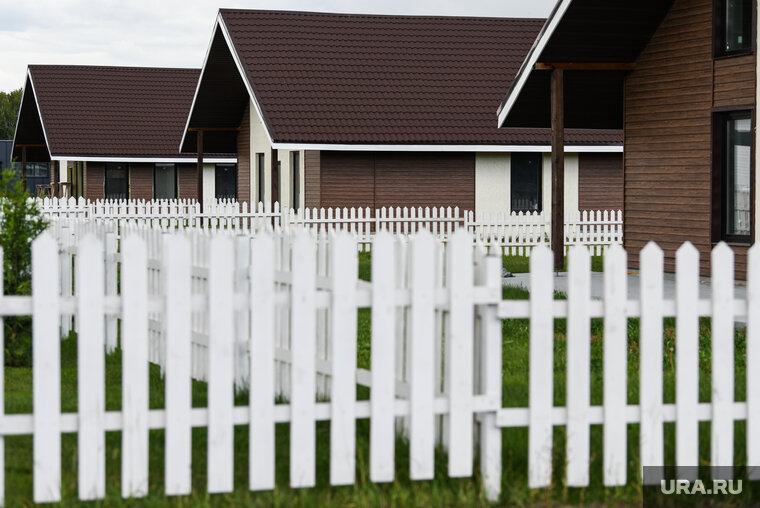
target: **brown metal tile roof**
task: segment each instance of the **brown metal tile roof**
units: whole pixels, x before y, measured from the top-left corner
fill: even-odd
[[[178,148],[200,73],[199,69],[186,69],[45,65],[31,65],[29,69],[32,77],[39,108],[52,156],[125,157],[179,157]]]
[[[221,14],[275,142],[288,143],[405,144],[539,144],[550,145],[550,132],[544,129],[497,129],[496,111],[545,20],[493,18],[390,16],[221,9]],[[567,131],[565,140],[570,144],[622,144],[620,131]]]

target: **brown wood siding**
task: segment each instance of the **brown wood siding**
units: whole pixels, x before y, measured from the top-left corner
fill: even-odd
[[[321,205],[321,160],[320,151],[312,150],[306,150],[304,153],[304,200],[306,208],[319,208]]]
[[[237,199],[241,202],[250,202],[251,194],[251,170],[250,135],[250,103],[246,108],[240,127],[237,140],[237,151],[238,155],[237,172]]]
[[[149,200],[153,199],[153,190],[154,164],[150,163],[131,163],[129,166],[129,195],[131,199],[136,199]]]
[[[198,199],[197,188],[197,165],[193,164],[178,164],[178,195],[180,199]]]
[[[320,188],[321,197],[320,207],[424,207],[457,206],[462,210],[475,210],[475,155],[471,153],[359,152],[321,152]]]
[[[624,205],[623,172],[623,159],[622,154],[616,153],[609,154],[603,153],[580,153],[579,158],[579,210],[622,210]]]
[[[633,268],[638,268],[638,252],[650,241],[655,241],[665,250],[666,271],[673,272],[675,251],[685,241],[692,241],[702,253],[702,271],[706,270],[710,248],[711,124],[713,65],[712,48],[712,0],[675,0],[674,5],[637,61],[636,68],[625,81],[625,204],[624,241]]]
[[[739,106],[738,107],[754,104],[756,84],[755,80],[756,66],[756,59],[754,54],[739,57],[718,59],[714,61],[714,106],[719,108]]]
[[[105,173],[105,164],[102,162],[87,162],[84,178],[84,197],[89,200],[95,200],[104,199],[105,191],[104,183]]]

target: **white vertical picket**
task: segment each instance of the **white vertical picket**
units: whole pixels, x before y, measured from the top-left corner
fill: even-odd
[[[570,250],[568,258],[568,269],[567,361],[566,395],[567,405],[567,485],[571,487],[586,487],[589,482],[590,443],[589,411],[590,407],[590,320],[589,306],[591,294],[590,265],[589,249],[583,245],[575,245]]]
[[[432,360],[434,351],[434,264],[430,262],[434,253],[434,239],[431,233],[424,230],[411,239],[411,336],[407,339],[410,343],[411,377],[410,382],[411,386],[410,401],[411,408],[410,423],[410,476],[412,480],[432,479],[434,475],[434,368]]]
[[[627,292],[627,253],[621,246],[615,245],[605,253],[604,264],[604,365],[603,396],[604,414],[603,457],[604,481],[605,486],[621,486],[626,484],[627,472],[627,422],[625,416],[625,409],[627,405],[627,318],[626,314]]]
[[[61,489],[60,354],[60,342],[59,325],[60,321],[59,302],[59,267],[57,242],[47,233],[42,233],[32,244],[32,310],[33,395],[34,426],[33,451],[34,465],[33,476],[34,503],[61,501]]]
[[[138,236],[130,234],[122,243],[122,290],[123,308],[122,331],[122,413],[123,421],[121,457],[122,461],[122,476],[121,489],[123,497],[141,497],[146,495],[148,490],[148,451],[149,445],[148,422],[149,395],[148,374],[148,307],[147,255],[145,242]]]
[[[676,427],[676,464],[678,468],[678,478],[696,480],[696,472],[693,468],[699,461],[697,406],[699,402],[698,383],[699,355],[699,337],[697,307],[699,292],[699,251],[690,242],[686,242],[676,252]]]
[[[190,244],[186,237],[168,233],[163,235],[163,255],[162,264],[163,286],[165,290],[165,343],[166,347],[165,388],[166,425],[165,440],[165,495],[185,495],[191,493],[191,463],[192,439],[190,421],[190,412],[192,404],[191,381],[191,299],[192,295],[191,282]]]
[[[370,477],[373,482],[391,482],[394,478],[395,436],[394,427],[395,413],[394,409],[395,391],[395,345],[396,313],[394,293],[396,279],[395,246],[393,237],[385,231],[379,231],[372,242],[372,312],[371,363],[371,390],[370,397],[371,409],[370,430]]]
[[[531,282],[530,309],[529,408],[528,478],[529,488],[542,488],[551,484],[553,428],[552,423],[553,391],[553,383],[547,381],[553,379],[554,350],[553,345],[554,322],[553,317],[553,260],[551,251],[543,244],[533,249],[530,260],[530,278]]]
[[[105,294],[108,296],[116,296],[117,292],[117,263],[115,259],[117,248],[117,242],[115,233],[108,231],[105,235]],[[116,315],[110,314],[105,317],[106,351],[110,353],[114,351],[117,345],[117,319]]]
[[[663,295],[663,251],[655,244],[650,242],[640,252],[641,279],[641,312],[639,345],[640,349],[640,383],[639,400],[641,411],[640,436],[641,466],[664,466],[663,393],[663,313],[662,307]]]
[[[466,477],[472,475],[473,457],[473,377],[474,355],[474,306],[473,242],[471,235],[465,229],[457,229],[449,239],[447,267],[447,282],[450,295],[449,323],[446,346],[447,372],[445,379],[450,402],[449,407],[448,433],[449,437],[449,457],[448,472],[450,477]]]
[[[209,412],[208,431],[208,491],[212,493],[229,492],[233,491],[234,447],[233,419],[234,397],[234,366],[233,349],[235,336],[234,323],[234,283],[233,279],[234,259],[233,241],[229,236],[221,235],[212,238],[210,246],[209,273],[209,336],[208,359],[208,408]]]
[[[497,314],[496,306],[491,304],[480,306],[481,354],[480,362],[481,376],[481,392],[497,407],[501,407],[502,401],[502,324]],[[480,435],[480,468],[487,499],[495,502],[500,494],[502,465],[502,430],[496,424],[496,416],[492,413],[481,414]],[[478,284],[487,286],[495,293],[497,301],[501,301],[501,257],[490,256],[485,259],[478,278]]]
[[[356,434],[355,429],[357,335],[357,320],[356,295],[358,260],[357,248],[354,236],[344,231],[330,237],[331,257],[330,277],[332,284],[332,297],[330,313],[332,352],[331,406],[332,410],[330,430],[330,485],[350,485],[354,483],[355,467]]]
[[[78,435],[78,485],[79,499],[85,500],[101,499],[105,494],[105,433],[104,429],[105,409],[105,369],[103,296],[104,292],[104,275],[103,250],[102,245],[95,236],[87,235],[78,246],[77,255],[77,299],[78,309],[77,320],[79,328],[77,351],[77,371],[79,424]]]
[[[4,318],[0,314],[0,419],[5,415],[5,373],[4,369],[5,361],[5,337]],[[5,505],[5,442],[4,437],[0,434],[0,505]],[[0,299],[4,294],[4,275],[0,273]],[[4,252],[2,247],[0,247],[0,267],[4,267]]]
[[[315,400],[316,312],[316,245],[306,231],[300,231],[293,242],[291,331],[292,335],[291,397],[290,454],[290,487],[312,487],[315,483],[316,452],[315,441]]]
[[[60,235],[60,290],[62,296],[70,296],[72,293],[72,267],[71,269],[72,258],[70,250],[74,235],[70,227],[62,227]],[[60,320],[61,324],[61,336],[67,337],[71,329],[71,315],[62,313]]]
[[[274,354],[275,328],[274,282],[275,268],[275,244],[270,234],[265,232],[256,236],[252,241],[250,289],[250,310],[251,314],[250,341],[250,392],[249,464],[249,485],[251,490],[266,490],[273,489],[275,484],[275,428],[274,420],[275,386]]]
[[[241,390],[246,386],[249,374],[247,354],[250,320],[249,309],[244,308],[235,311],[235,346],[234,350],[235,372],[235,391]],[[235,238],[235,276],[234,289],[236,294],[246,293],[248,286],[248,269],[250,265],[250,237],[238,234]]]
[[[734,393],[734,323],[733,300],[734,257],[733,252],[727,244],[721,242],[713,250],[711,256],[712,305],[711,351],[712,358],[711,363],[712,395],[711,451],[710,460],[712,466],[731,467],[734,462],[733,452],[734,444],[734,415],[733,411]]]
[[[746,381],[747,417],[746,428],[747,464],[754,465],[760,464],[760,362],[760,320],[760,246],[755,245],[749,249],[748,256],[747,289],[747,310],[746,349]],[[753,481],[760,480],[760,467],[749,467],[748,472],[748,478]]]

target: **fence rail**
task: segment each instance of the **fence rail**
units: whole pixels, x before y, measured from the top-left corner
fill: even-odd
[[[445,245],[425,230],[405,240],[380,231],[373,239],[372,282],[358,281],[356,238],[344,232],[332,232],[325,241],[304,230],[292,235],[260,234],[253,238],[193,230],[159,235],[162,256],[154,260],[156,236],[138,227],[126,232],[114,253],[114,233],[97,224],[75,247],[76,292],[64,274],[72,259],[49,232],[33,243],[33,296],[0,298],[0,316],[31,315],[33,320],[34,414],[0,415],[0,435],[34,435],[34,501],[51,502],[61,497],[61,432],[78,433],[79,498],[100,500],[105,495],[104,432],[122,431],[121,491],[123,496],[146,496],[148,481],[148,429],[166,429],[165,493],[170,496],[191,493],[191,427],[209,428],[208,493],[229,492],[233,487],[233,432],[235,425],[249,425],[250,490],[274,489],[275,423],[290,422],[290,486],[315,486],[315,421],[331,421],[330,484],[341,485],[354,483],[356,418],[370,419],[370,479],[375,482],[394,481],[396,418],[401,418],[410,442],[410,478],[420,481],[434,477],[436,435],[448,449],[448,476],[471,477],[476,447],[480,450],[480,471],[489,500],[499,498],[502,474],[502,427],[528,427],[528,481],[531,488],[549,487],[552,479],[552,429],[558,425],[567,427],[566,485],[584,487],[590,483],[590,425],[604,425],[603,482],[608,487],[627,483],[628,423],[639,423],[641,465],[664,465],[664,422],[676,422],[676,466],[697,464],[698,421],[711,421],[712,465],[731,466],[734,462],[734,420],[746,420],[748,464],[760,464],[760,371],[758,318],[760,306],[760,248],[749,249],[748,300],[733,299],[733,251],[722,243],[712,252],[713,288],[711,300],[698,300],[698,250],[686,243],[677,253],[677,294],[672,302],[662,298],[663,252],[653,243],[640,252],[642,286],[640,300],[628,301],[626,287],[627,253],[615,245],[606,254],[604,300],[591,300],[589,249],[575,248],[570,252],[567,301],[554,300],[551,251],[541,245],[531,254],[531,295],[528,301],[501,300],[500,258],[490,255],[464,230],[455,231]],[[502,407],[503,319],[530,319],[529,406]],[[79,407],[76,413],[60,412],[60,322],[71,324],[68,314],[77,317]],[[590,404],[590,320],[604,317],[604,404]],[[663,402],[663,317],[677,317],[676,404]],[[104,349],[119,346],[122,351],[122,411],[104,410]],[[554,318],[567,318],[566,406],[554,406]],[[734,401],[734,316],[747,318],[747,401]],[[698,317],[711,316],[711,402],[699,402]],[[627,321],[631,316],[640,318],[639,402],[628,403]],[[357,308],[371,311],[371,369],[357,367]],[[151,359],[164,366],[165,409],[148,409],[147,368]],[[206,363],[208,407],[191,408],[190,379],[196,362]],[[249,390],[249,407],[234,406],[233,389],[240,376]],[[205,320],[206,349],[193,349],[198,318]],[[371,387],[368,401],[356,400],[357,383]],[[116,293],[110,268],[118,258],[120,289]],[[109,333],[116,319],[122,320],[119,345]],[[327,256],[319,258],[319,241],[327,242]],[[50,280],[67,280],[62,290]],[[206,255],[206,266],[195,264]]]
[[[202,208],[198,202],[189,200],[144,201],[130,200],[102,201],[89,202],[82,199],[45,198],[37,201],[44,215],[52,219],[81,219],[117,223],[117,233],[125,223],[162,228],[193,227],[207,229],[233,229],[252,234],[271,227],[285,231],[304,228],[319,231],[347,230],[357,237],[359,243],[369,247],[375,232],[382,230],[405,236],[411,235],[422,229],[430,230],[435,236],[444,241],[456,230],[464,229],[489,248],[501,250],[502,254],[527,256],[534,247],[550,243],[551,218],[539,212],[522,213],[477,214],[457,208],[382,208],[374,210],[367,208],[330,208],[295,210],[280,209],[279,202],[272,206],[260,203],[254,208],[249,208],[248,203],[231,201],[206,201]],[[586,245],[598,256],[610,245],[622,245],[623,233],[622,211],[605,211],[578,212],[567,217],[564,230],[566,250],[577,244]]]

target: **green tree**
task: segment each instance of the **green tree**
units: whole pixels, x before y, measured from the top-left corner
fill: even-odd
[[[47,225],[35,201],[31,200],[20,178],[11,170],[5,168],[0,175],[0,245],[4,254],[3,273],[6,295],[31,295],[31,241],[46,229]],[[5,364],[14,366],[31,365],[31,321],[29,317],[18,317],[5,319]],[[50,281],[52,285],[58,281]]]
[[[13,139],[15,131],[15,127],[21,102],[22,92],[21,88],[10,92],[0,92],[0,139]]]

